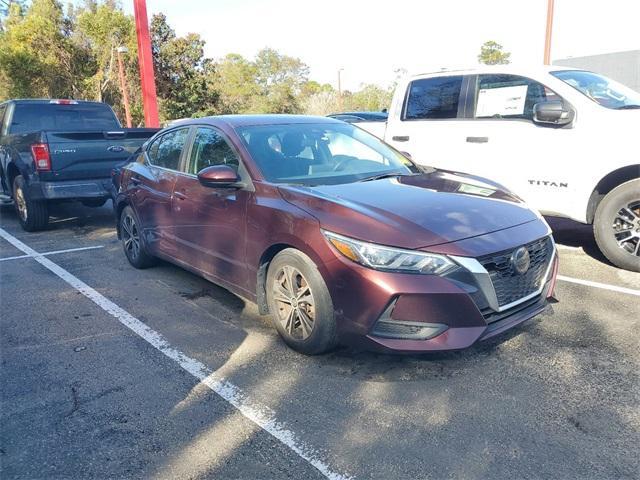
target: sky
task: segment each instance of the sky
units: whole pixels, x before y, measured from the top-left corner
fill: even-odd
[[[251,58],[262,48],[269,47],[302,60],[311,68],[310,78],[323,83],[337,84],[337,73],[340,68],[343,89],[355,90],[367,82],[386,87],[396,78],[395,70],[402,68],[411,74],[476,65],[481,44],[488,40],[498,41],[511,55],[512,63],[525,64],[542,63],[546,20],[547,0],[234,0],[147,0],[148,15],[163,12],[179,36],[191,32],[200,34],[207,41],[206,56],[217,58],[233,52]],[[640,49],[640,0],[556,0],[551,59]],[[122,0],[125,11],[133,13],[133,0]]]

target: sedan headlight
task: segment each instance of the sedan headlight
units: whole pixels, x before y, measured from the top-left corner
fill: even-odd
[[[378,270],[394,272],[441,275],[453,269],[457,268],[457,264],[445,256],[412,250],[407,250],[384,246],[353,239],[342,235],[323,230],[323,234],[332,245],[343,255],[353,261],[367,267]]]

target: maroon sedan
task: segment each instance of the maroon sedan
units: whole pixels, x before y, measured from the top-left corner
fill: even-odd
[[[510,192],[485,179],[418,166],[376,138],[354,126],[330,118],[266,115],[262,116],[225,116],[188,120],[161,131],[148,141],[135,161],[122,168],[116,180],[118,231],[128,260],[136,269],[151,266],[157,257],[175,263],[258,304],[261,314],[271,313],[274,325],[288,346],[307,354],[323,353],[341,341],[356,340],[387,350],[417,352],[461,349],[502,332],[544,311],[553,295],[557,265],[556,249],[546,222]]]

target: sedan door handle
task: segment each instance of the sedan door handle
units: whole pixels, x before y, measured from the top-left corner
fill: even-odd
[[[489,138],[487,137],[466,137],[466,142],[471,143],[487,143],[489,140]]]
[[[131,177],[131,179],[130,180],[133,185],[139,185],[141,183],[141,179],[140,179],[136,177]]]
[[[392,136],[392,140],[394,141],[403,142],[409,141],[410,137],[408,136]]]
[[[179,191],[175,191],[174,193],[174,197],[181,200],[185,200],[187,197],[185,194]]]

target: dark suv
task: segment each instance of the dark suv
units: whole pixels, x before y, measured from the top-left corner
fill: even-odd
[[[553,294],[557,264],[556,250],[547,223],[517,198],[489,180],[417,166],[378,139],[347,123],[327,118],[273,115],[269,116],[226,116],[184,121],[158,133],[143,148],[141,155],[119,172],[116,206],[119,235],[130,263],[137,268],[149,267],[157,257],[173,262],[257,303],[262,314],[272,313],[275,328],[292,348],[311,355],[329,350],[339,341],[358,340],[373,346],[407,353],[465,348],[479,340],[489,338],[542,312]]]

